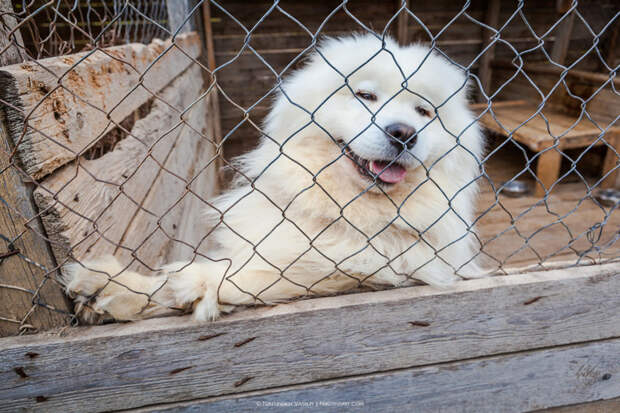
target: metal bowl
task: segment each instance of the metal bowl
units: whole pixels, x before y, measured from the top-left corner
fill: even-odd
[[[620,190],[612,189],[599,189],[594,195],[595,199],[602,205],[608,207],[612,207],[620,203]]]
[[[506,196],[513,197],[520,197],[528,195],[531,191],[531,186],[529,182],[522,180],[514,180],[503,183],[500,193]]]

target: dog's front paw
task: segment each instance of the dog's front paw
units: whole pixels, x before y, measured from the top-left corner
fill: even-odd
[[[105,256],[98,260],[79,263],[72,263],[64,266],[62,270],[63,275],[61,281],[65,287],[66,293],[75,300],[75,314],[83,321],[90,324],[96,324],[109,319],[128,320],[139,318],[138,316],[150,303],[148,294],[140,293],[131,289],[137,283],[131,278],[136,276],[128,271],[124,271],[124,267],[112,256]]]
[[[60,280],[64,287],[67,295],[74,299],[74,310],[76,315],[83,321],[89,324],[96,324],[104,321],[106,312],[97,302],[98,297],[109,283],[111,277],[115,275],[123,269],[113,256],[109,256],[100,260],[81,263],[74,263],[66,264],[62,269],[62,275]]]

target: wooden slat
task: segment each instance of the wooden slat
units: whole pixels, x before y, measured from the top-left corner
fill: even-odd
[[[569,47],[575,19],[576,13],[573,12],[562,20],[559,24],[557,29],[556,41],[553,46],[550,58],[557,64],[564,65]],[[565,0],[558,0],[558,9],[559,13],[566,13],[570,8],[570,2]]]
[[[494,58],[495,52],[495,45],[490,45],[493,38],[490,33],[485,30],[483,33],[482,51],[489,47],[481,58],[479,76],[481,85],[484,92],[488,97],[490,94],[491,78],[492,72],[490,64]],[[500,8],[501,0],[491,0],[488,4],[487,13],[485,17],[485,24],[495,29],[498,29]]]
[[[23,177],[16,168],[11,166],[9,155],[11,150],[5,128],[0,118],[0,255],[16,251],[20,253],[0,259],[0,337],[19,333],[22,326],[26,327],[24,332],[35,330],[45,330],[67,324],[66,312],[70,309],[60,289],[52,280],[56,273],[54,269],[56,266],[35,208],[32,201],[32,189],[22,182]],[[33,304],[33,299],[37,302],[41,302],[60,311],[58,312]]]
[[[457,412],[519,412],[620,396],[620,339],[585,344],[443,364],[438,366],[421,367],[296,386],[288,386],[282,389],[168,405],[163,405],[131,411],[176,413],[202,411],[232,411],[240,413],[269,412],[276,410],[336,412],[348,411]]]
[[[186,319],[171,318],[69,330],[64,337],[39,336],[8,338],[0,341],[0,411],[14,411],[20,407],[48,411],[102,411],[181,401],[412,367],[620,336],[620,269],[617,263],[606,265],[467,281],[442,290],[424,286],[300,301],[277,307],[238,312],[212,324],[197,325]],[[18,372],[23,372],[29,376],[25,380]]]
[[[486,128],[503,135],[507,134],[505,130],[514,131],[513,138],[519,142],[526,145],[535,151],[539,151],[554,144],[555,137],[560,137],[558,142],[559,148],[573,148],[586,146],[594,142],[603,132],[584,116],[578,123],[576,118],[552,109],[543,109],[542,113],[547,118],[546,121],[540,113],[529,120],[538,110],[536,104],[523,104],[521,100],[513,106],[509,105],[493,106],[494,119],[490,111],[483,115],[480,121]],[[612,127],[609,133],[618,128]],[[604,143],[599,140],[596,145]],[[523,126],[521,124],[527,121]]]
[[[114,254],[127,264],[132,251],[137,250],[137,258],[153,269],[165,260],[172,238],[194,240],[197,236],[178,233],[177,228],[186,207],[195,213],[195,208],[188,206],[195,196],[186,192],[185,187],[214,154],[214,146],[209,143],[213,136],[207,124],[209,103],[205,97],[198,102],[181,118],[181,114],[200,96],[202,84],[201,68],[195,64],[161,92],[161,99],[154,102],[151,111],[134,125],[130,135],[119,142],[112,151],[97,159],[89,160],[81,158],[79,164],[71,163],[44,180],[35,193],[35,198],[44,215],[43,219],[57,259],[63,263],[70,251],[76,259],[96,258],[106,254]],[[214,183],[209,181],[215,168],[214,164],[209,171],[202,172],[209,177],[201,180],[204,185],[199,188],[194,187],[195,193],[204,199],[214,195]],[[199,231],[199,226],[185,226],[186,230]]]
[[[27,172],[37,180],[75,158],[77,154],[93,144],[117,123],[122,121],[155,94],[167,85],[180,73],[187,68],[200,53],[200,40],[196,32],[176,37],[173,48],[168,49],[170,42],[155,41],[149,45],[131,44],[67,56],[50,58],[31,63],[24,63],[3,68],[0,72],[0,99],[10,103],[6,108],[12,136],[18,147],[18,152]],[[24,129],[24,118],[28,127]]]

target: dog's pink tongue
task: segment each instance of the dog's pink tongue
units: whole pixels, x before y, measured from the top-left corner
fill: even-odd
[[[390,166],[390,163],[386,161],[370,161],[369,165],[369,169],[383,181],[389,183],[397,183],[401,181],[405,178],[407,172],[405,168],[399,164],[393,163]]]

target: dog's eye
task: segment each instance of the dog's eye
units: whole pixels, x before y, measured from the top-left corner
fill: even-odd
[[[414,109],[422,116],[427,117],[431,117],[431,112],[425,108],[421,106],[418,106]]]
[[[375,94],[368,92],[363,91],[360,91],[356,92],[356,95],[364,100],[375,101],[377,100],[377,96]]]

